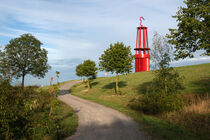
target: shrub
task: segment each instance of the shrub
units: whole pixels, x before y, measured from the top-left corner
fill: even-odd
[[[64,131],[62,127],[61,129],[60,122],[65,116],[58,117],[61,115],[56,112],[61,109],[59,102],[55,97],[50,98],[50,94],[46,91],[39,91],[34,87],[26,87],[23,93],[21,87],[14,87],[10,85],[8,81],[0,80],[0,139],[37,139],[35,140],[43,139],[47,135],[59,138],[63,137],[63,134],[60,134],[60,131]],[[49,116],[51,105],[54,106],[52,115]]]
[[[30,138],[32,131],[32,121],[33,109],[35,106],[36,102],[33,101],[35,100],[28,100],[26,97],[26,93],[24,96],[21,91],[23,91],[18,87],[14,87],[10,86],[8,82],[4,81],[3,80],[0,84],[0,135],[0,139],[20,139],[24,137],[25,138],[30,139]]]
[[[142,108],[142,106],[139,99],[138,98],[134,98],[130,100],[128,104],[129,107],[134,110],[141,110]]]
[[[157,114],[171,111],[175,110],[179,110],[179,109],[183,108],[184,104],[184,102],[183,98],[179,95],[177,94],[173,95],[167,95],[159,93],[149,93],[151,94],[147,94],[140,98],[139,101],[136,101],[136,100],[131,104],[129,104],[132,109],[135,109],[143,111],[146,114]]]

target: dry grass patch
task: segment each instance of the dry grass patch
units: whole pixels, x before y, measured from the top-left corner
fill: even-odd
[[[182,110],[168,113],[163,116],[163,118],[168,120],[169,122],[178,124],[188,129],[189,129],[195,133],[199,133],[203,135],[206,138],[210,138],[210,99],[207,94],[207,96],[201,98],[196,97],[196,100],[192,100],[194,101],[191,103],[191,105],[184,107]]]
[[[210,113],[210,99],[207,95],[204,99],[198,99],[198,101],[194,101],[194,103],[193,103],[189,106],[185,107],[183,110],[183,112],[188,113],[204,114],[206,114]]]

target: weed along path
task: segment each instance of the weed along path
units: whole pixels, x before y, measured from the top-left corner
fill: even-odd
[[[72,87],[73,84],[80,82],[81,81],[75,81],[67,83],[61,85],[60,89],[62,95],[59,95],[59,99],[69,105],[75,110],[78,115],[79,119],[79,126],[77,130],[76,134],[66,139],[69,140],[141,140],[148,139],[143,134],[143,132],[140,132],[139,129],[138,124],[135,123],[132,119],[117,111],[95,103],[76,97],[69,94],[66,94],[68,90]]]

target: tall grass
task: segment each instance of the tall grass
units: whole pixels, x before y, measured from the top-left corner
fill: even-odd
[[[170,122],[173,123],[180,125],[192,131],[197,134],[203,134],[201,135],[205,138],[210,138],[210,99],[207,94],[205,97],[196,97],[191,103],[191,104],[183,108],[182,110],[178,111],[171,112],[164,115],[163,114],[163,119],[165,119]]]
[[[193,101],[193,102],[190,106],[186,106],[183,110],[183,112],[187,113],[191,113],[204,114],[210,113],[210,100],[208,96],[208,93],[205,98],[198,98],[198,99]]]

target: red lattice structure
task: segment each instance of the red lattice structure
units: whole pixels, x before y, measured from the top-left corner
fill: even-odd
[[[142,17],[140,17],[140,26],[138,27],[137,28],[137,33],[136,44],[136,48],[134,50],[136,51],[135,60],[135,72],[148,71],[150,70],[150,56],[149,51],[150,49],[148,43],[148,38],[147,27],[146,27],[142,25],[141,26],[142,21],[142,18],[144,21],[144,18]]]

